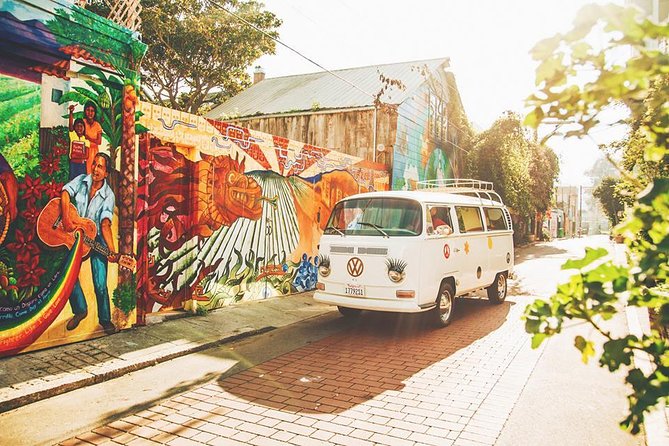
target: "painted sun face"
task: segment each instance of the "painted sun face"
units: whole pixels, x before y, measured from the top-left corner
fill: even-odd
[[[261,203],[262,191],[258,183],[252,178],[233,170],[227,171],[220,169],[219,173],[218,168],[215,174],[214,189],[214,200],[220,208],[221,214],[229,217],[230,221],[234,221],[235,217],[243,217],[255,220],[259,219],[262,214],[262,207]]]

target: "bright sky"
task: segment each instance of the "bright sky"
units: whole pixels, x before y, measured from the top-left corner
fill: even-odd
[[[264,0],[266,7],[284,21],[280,31],[280,40],[330,70],[379,64],[445,57],[449,57],[467,115],[479,130],[487,129],[506,109],[523,113],[525,98],[534,91],[534,64],[528,52],[539,40],[568,30],[578,10],[591,1],[577,0],[413,0]],[[607,142],[606,134],[600,134],[589,140],[551,138],[549,144],[561,158],[561,184],[590,184],[583,176],[599,155],[597,143]],[[267,77],[274,77],[320,71],[320,69],[283,46],[277,44],[277,55],[263,57],[253,64],[264,67]]]

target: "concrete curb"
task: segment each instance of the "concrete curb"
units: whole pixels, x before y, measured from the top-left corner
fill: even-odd
[[[647,446],[665,446],[669,444],[669,415],[667,407],[661,402],[655,409],[645,415],[644,422],[644,431]],[[627,321],[630,333],[640,338],[646,330],[650,330],[649,323],[648,313],[646,308],[632,307],[627,306],[626,311]],[[634,364],[645,373],[649,373],[652,369],[648,355],[638,351],[634,353]]]
[[[146,368],[180,357],[250,337],[266,333],[276,329],[273,325],[246,331],[196,345],[190,346],[174,352],[155,357],[150,359],[121,366],[101,373],[90,375],[85,375],[80,379],[76,379],[67,383],[57,384],[53,387],[8,399],[0,402],[0,413],[9,411],[25,405],[81,388],[113,379],[128,373]]]

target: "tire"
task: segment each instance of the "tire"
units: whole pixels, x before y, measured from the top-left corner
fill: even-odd
[[[339,306],[337,308],[342,315],[347,318],[354,318],[359,316],[362,310],[358,309],[351,308]]]
[[[433,323],[438,327],[445,327],[450,324],[453,315],[455,298],[453,288],[451,284],[447,282],[442,282],[436,301],[436,306],[431,311]]]
[[[503,272],[497,274],[494,281],[490,286],[486,288],[489,301],[494,304],[500,304],[504,302],[507,296],[508,285],[507,282],[507,274]]]

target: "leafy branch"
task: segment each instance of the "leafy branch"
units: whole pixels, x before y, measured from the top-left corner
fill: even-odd
[[[602,119],[603,112],[624,105],[630,113],[628,139],[617,144],[623,152],[625,172],[623,176],[630,192],[639,190],[639,186],[648,185],[644,192],[630,203],[626,219],[614,229],[624,237],[628,251],[628,266],[617,265],[605,259],[606,251],[602,249],[588,249],[583,259],[567,262],[562,268],[579,270],[547,301],[537,300],[526,308],[524,316],[527,332],[532,334],[532,347],[538,347],[546,338],[560,333],[565,320],[583,320],[606,338],[598,363],[613,372],[623,367],[627,369],[626,381],[633,391],[628,395],[629,413],[620,425],[636,435],[644,423],[645,414],[661,402],[669,401],[669,346],[663,332],[669,324],[669,150],[669,84],[667,78],[669,59],[657,49],[657,41],[669,39],[669,27],[638,18],[638,11],[617,6],[588,5],[580,11],[571,31],[540,42],[533,49],[533,57],[540,62],[537,71],[538,91],[527,100],[534,108],[524,122],[537,128],[545,120],[567,121],[575,125],[565,136],[587,137],[597,127],[608,124]],[[655,322],[651,331],[638,337],[631,334],[618,337],[604,329],[600,321],[610,320],[624,309],[625,305],[647,308]],[[579,336],[573,341],[585,362],[597,355],[594,341]],[[646,355],[650,360],[650,368],[645,370],[633,361],[638,355]],[[583,83],[579,77],[586,70],[591,77]],[[597,32],[598,47],[588,43]],[[621,54],[629,54],[625,60]]]

